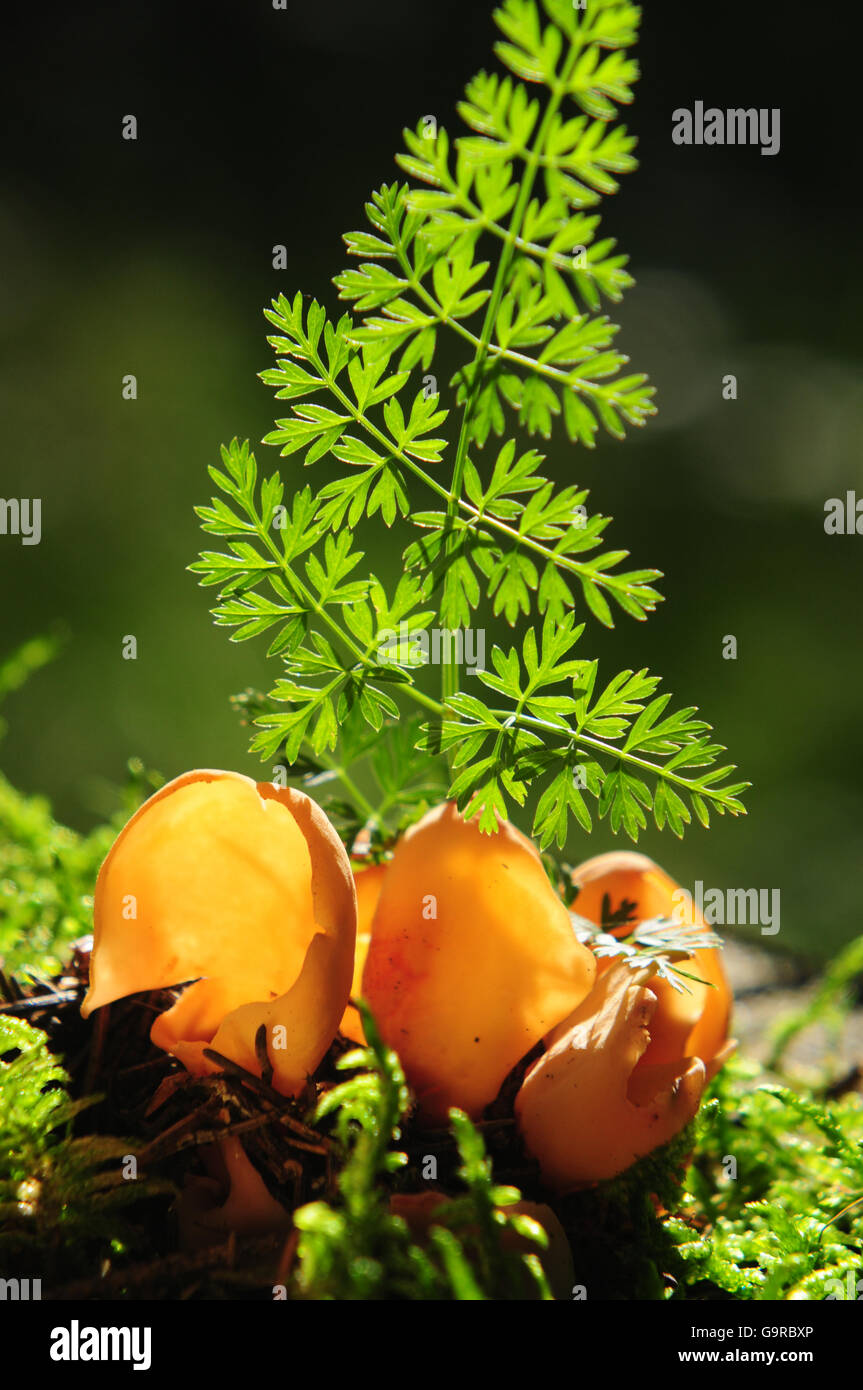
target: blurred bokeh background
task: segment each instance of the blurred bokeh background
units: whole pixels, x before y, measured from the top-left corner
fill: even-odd
[[[210,598],[186,571],[201,542],[193,509],[213,491],[205,469],[232,435],[260,440],[278,411],[256,373],[270,363],[261,310],[274,294],[302,289],[337,307],[330,277],[344,267],[341,233],[360,225],[370,189],[393,177],[401,127],[430,112],[448,125],[465,80],[489,61],[494,30],[485,1],[293,0],[280,12],[267,0],[207,4],[82,0],[78,6],[23,7],[6,33],[0,101],[5,133],[0,193],[0,496],[43,498],[42,544],[0,536],[0,652],[58,625],[68,636],[62,655],[8,702],[0,766],[22,790],[48,793],[61,819],[85,829],[103,816],[133,754],[169,777],[198,764],[259,771],[227,698],[248,684],[271,687],[262,644],[231,645],[209,620]],[[642,842],[685,885],[781,889],[781,934],[768,940],[818,959],[861,929],[861,537],[824,534],[824,501],[862,486],[860,186],[853,172],[853,54],[831,50],[829,81],[790,12],[761,0],[744,8],[647,0],[636,103],[625,119],[639,138],[641,167],[605,205],[604,227],[629,255],[638,285],[613,312],[624,348],[657,385],[660,415],[621,444],[605,438],[593,454],[571,448],[561,432],[548,449],[555,477],[590,485],[594,507],[615,517],[608,538],[664,572],[665,603],[646,625],[623,618],[611,635],[592,625],[589,646],[606,670],[647,665],[664,676],[679,703],[698,703],[752,783],[749,817],[691,831],[685,841],[649,833]],[[781,153],[772,159],[749,147],[680,148],[671,142],[671,111],[695,103],[781,108]],[[378,570],[392,572],[398,553],[377,534],[366,538]],[[568,846],[574,861],[612,845],[602,825],[589,842]],[[120,138],[124,114],[137,115],[138,141]],[[287,244],[289,268],[273,271],[272,246]],[[722,400],[724,374],[738,376],[739,399]],[[137,635],[138,660],[121,659],[123,635]],[[137,375],[138,400],[122,400],[121,378]],[[737,637],[737,661],[722,659],[724,636]]]

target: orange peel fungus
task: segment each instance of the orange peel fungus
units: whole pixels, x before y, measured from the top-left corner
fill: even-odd
[[[432,809],[400,838],[390,861],[355,870],[325,813],[302,792],[222,771],[195,771],[168,783],[138,810],[119,835],[98,874],[90,987],[82,1006],[83,1015],[122,996],[194,981],[152,1025],[151,1039],[198,1075],[218,1069],[204,1054],[208,1047],[260,1076],[256,1039],[263,1024],[274,1087],[284,1095],[298,1095],[339,1030],[362,1044],[362,1025],[348,997],[364,996],[388,1045],[398,1052],[425,1124],[444,1125],[453,1106],[476,1118],[496,1098],[508,1073],[542,1040],[547,1051],[528,1071],[514,1102],[517,1123],[550,1191],[565,1192],[615,1175],[678,1133],[697,1112],[705,1086],[727,1055],[731,993],[717,950],[698,948],[682,968],[697,978],[676,991],[648,960],[598,959],[578,937],[570,915],[549,881],[535,845],[508,822],[488,836],[447,802]],[[640,853],[616,852],[591,859],[574,872],[577,915],[602,926],[605,897],[614,911],[627,901],[637,923],[661,916],[677,922],[681,890],[663,870]],[[275,1209],[237,1143],[221,1151],[230,1189],[228,1201],[206,1224],[267,1223]],[[696,913],[683,920],[683,932],[705,930]],[[627,936],[630,925],[610,929]]]
[[[676,1135],[696,1114],[706,1085],[735,1045],[726,1041],[732,995],[716,949],[698,949],[683,968],[706,983],[687,979],[681,992],[655,974],[655,966],[617,958],[599,961],[599,978],[589,998],[545,1037],[548,1050],[529,1070],[515,1101],[516,1118],[527,1147],[538,1161],[547,1187],[560,1193],[614,1176]],[[603,897],[608,896],[613,910],[626,899],[634,904],[638,922],[659,916],[671,918],[677,887],[667,874],[645,856],[617,851],[588,861],[572,876],[581,889],[574,904],[579,914],[601,925]],[[619,936],[631,928],[616,929]]]
[[[331,1043],[350,995],[356,929],[356,894],[347,854],[333,826],[319,807],[299,790],[275,787],[232,772],[207,770],[187,773],[164,786],[137,811],[119,835],[100,870],[96,886],[90,986],[82,1006],[84,1016],[119,997],[196,980],[152,1026],[151,1039],[198,1075],[217,1069],[202,1055],[208,1046],[258,1075],[262,1074],[254,1043],[259,1027],[264,1024],[275,1089],[286,1095],[297,1095]]]
[[[687,991],[679,991],[663,979],[654,980],[650,987],[657,997],[657,1006],[652,1020],[650,1042],[643,1065],[673,1061],[682,1056],[699,1056],[709,1065],[725,1045],[727,1039],[732,1003],[732,994],[718,949],[699,949],[681,967],[697,979],[687,979]],[[674,922],[679,915],[682,932],[702,933],[709,929],[696,909],[687,907],[681,913],[683,892],[671,877],[646,855],[630,851],[613,851],[588,859],[573,872],[572,883],[580,888],[574,906],[575,913],[601,926],[603,900],[607,895],[613,912],[626,901],[634,905],[633,919],[636,923],[662,917]],[[624,936],[632,929],[629,925],[612,930],[611,935]],[[609,960],[598,960],[599,974],[608,968]],[[560,1033],[560,1028],[547,1040],[552,1043]]]
[[[534,844],[507,822],[494,835],[482,834],[476,821],[466,821],[451,802],[432,809],[400,839],[382,880],[361,987],[385,1041],[398,1052],[424,1119],[431,1123],[445,1123],[449,1107],[458,1106],[475,1118],[496,1096],[508,1072],[542,1037],[586,998],[596,975],[594,954],[577,940],[566,909],[549,882]]]

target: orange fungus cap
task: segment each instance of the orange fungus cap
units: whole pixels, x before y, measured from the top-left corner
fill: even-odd
[[[356,897],[348,856],[333,826],[318,806],[301,791],[256,782],[235,772],[192,771],[167,784],[141,807],[122,830],[102,866],[96,885],[90,987],[81,1008],[83,1014],[128,994],[195,981],[153,1025],[152,1040],[181,1059],[189,1069],[198,1074],[213,1069],[202,1053],[207,1045],[260,1075],[254,1036],[263,1022],[275,1088],[294,1095],[321,1060],[336,1031],[350,991],[356,924]]]
[[[504,822],[496,834],[482,834],[476,821],[466,821],[451,802],[431,810],[401,838],[384,875],[361,986],[386,1043],[397,1051],[426,1120],[444,1124],[450,1106],[459,1106],[475,1117],[495,1098],[506,1075],[549,1029],[572,1011],[587,996],[596,975],[595,956],[577,941],[566,909],[549,882],[535,846],[513,826]]]

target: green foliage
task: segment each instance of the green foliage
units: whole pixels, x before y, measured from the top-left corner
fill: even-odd
[[[65,1091],[67,1078],[64,1070],[48,1050],[45,1035],[22,1020],[0,1015],[0,1072],[3,1082],[0,1093],[0,1179],[5,1183],[21,1182],[30,1177],[35,1156],[43,1151],[49,1132],[70,1119],[72,1112]]]
[[[722,1069],[697,1119],[671,1141],[612,1180],[554,1202],[573,1251],[576,1283],[585,1285],[588,1298],[679,1300],[730,1297],[746,1300],[856,1298],[863,1253],[863,1097],[855,1094],[830,1102],[774,1084],[760,1086],[761,1068],[738,1058]],[[331,1094],[324,1107],[340,1116],[338,1132],[349,1156],[339,1184],[344,1201],[336,1209],[318,1202],[297,1215],[301,1230],[300,1297],[525,1298],[524,1269],[512,1268],[502,1281],[499,1271],[501,1209],[519,1197],[515,1189],[495,1187],[479,1134],[458,1111],[450,1115],[462,1159],[461,1175],[468,1190],[441,1210],[426,1246],[414,1246],[400,1219],[390,1214],[382,1183],[406,1161],[388,1148],[384,1126],[392,1124],[395,1140],[404,1110],[403,1077],[393,1054],[384,1055],[375,1033],[370,1050],[352,1054],[345,1064],[371,1069]],[[736,1177],[728,1177],[728,1158],[736,1159]],[[451,1238],[463,1241],[460,1255]]]
[[[859,1094],[828,1102],[775,1085],[755,1086],[760,1070],[753,1064],[739,1060],[728,1065],[713,1084],[714,1101],[703,1107],[698,1122],[697,1150],[680,1216],[667,1222],[683,1263],[683,1278],[703,1297],[720,1290],[738,1298],[755,1300],[849,1298],[848,1272],[856,1300],[856,1281],[863,1276],[863,1099]],[[736,1159],[737,1178],[726,1177],[723,1159]]]
[[[49,973],[58,969],[64,945],[92,929],[92,887],[98,867],[113,838],[107,826],[84,838],[54,821],[48,801],[41,797],[28,797],[15,790],[0,773],[0,964],[8,970],[27,965]],[[39,636],[28,641],[5,656],[0,664],[0,703],[58,655],[61,643],[57,636]],[[5,731],[5,724],[0,721],[0,737]]]
[[[366,204],[367,227],[344,238],[353,263],[334,280],[351,311],[333,319],[316,299],[278,297],[267,312],[276,364],[260,375],[289,409],[265,438],[297,466],[342,465],[316,488],[275,472],[261,478],[247,443],[232,442],[211,474],[220,495],[198,510],[204,531],[227,542],[225,551],[205,551],[191,569],[220,594],[214,617],[238,642],[263,635],[283,670],[256,716],[252,748],[266,761],[278,751],[302,778],[312,766],[349,771],[355,720],[387,738],[411,704],[423,717],[401,766],[406,784],[416,780],[415,755],[446,757],[449,795],[488,832],[536,791],[534,831],[543,845],[563,844],[573,824],[590,831],[594,814],[635,840],[649,817],[680,836],[693,817],[707,826],[710,812],[743,812],[733,766],[715,766],[723,750],[692,707],[669,714],[656,677],[626,669],[599,686],[596,661],[571,655],[585,628],[577,612],[613,627],[616,611],[643,620],[660,600],[653,568],[620,570],[628,551],[602,548],[609,517],[587,511],[588,489],[572,482],[560,488],[543,474],[543,456],[518,436],[548,438],[561,425],[572,445],[593,448],[600,428],[615,439],[653,413],[652,389],[642,373],[629,373],[602,302],[617,302],[633,281],[612,239],[600,237],[597,206],[635,166],[633,138],[614,121],[639,72],[631,55],[641,11],[626,0],[588,0],[583,9],[555,0],[506,0],[494,17],[502,36],[494,51],[506,72],[481,72],[469,82],[458,112],[467,130],[454,138],[430,117],[406,132],[398,162],[409,181],[382,185]],[[457,631],[489,617],[528,629],[508,651],[497,647],[471,695],[459,690],[456,663],[444,659],[439,700],[424,686],[423,660],[408,640],[387,646],[395,629]],[[380,523],[398,533],[413,528],[394,591],[365,567],[354,534]],[[444,335],[460,362],[443,392],[432,371]],[[480,457],[492,436],[506,436],[488,467]],[[359,817],[356,789],[342,785]]]
[[[415,1242],[404,1219],[390,1211],[387,1183],[408,1162],[405,1154],[389,1146],[400,1138],[400,1126],[410,1100],[397,1054],[383,1045],[367,1009],[360,1005],[368,1045],[341,1058],[340,1069],[365,1069],[326,1094],[317,1107],[316,1122],[331,1116],[344,1163],[338,1177],[339,1203],[313,1202],[294,1212],[294,1224],[300,1235],[294,1293],[300,1298],[349,1300],[430,1299],[479,1300],[533,1296],[550,1297],[538,1257],[503,1248],[501,1237],[510,1230],[542,1246],[547,1238],[538,1224],[521,1215],[506,1215],[502,1209],[520,1200],[517,1189],[495,1186],[480,1134],[460,1111],[450,1112],[461,1161],[459,1172],[466,1194],[449,1203],[430,1231],[427,1247]]]
[[[623,959],[632,970],[640,971],[651,965],[657,979],[662,979],[678,992],[690,992],[690,983],[700,978],[680,962],[691,962],[694,951],[706,949],[720,950],[723,946],[722,938],[707,930],[695,930],[686,926],[679,926],[662,917],[636,922],[628,935],[614,935],[604,928],[608,925],[620,925],[615,921],[605,923],[609,901],[608,895],[603,895],[603,928],[571,911],[570,915],[577,938],[589,946],[598,959]],[[711,982],[701,981],[711,988],[716,988]]]
[[[464,1113],[452,1108],[450,1120],[461,1160],[458,1173],[467,1190],[465,1195],[450,1202],[441,1217],[442,1227],[433,1230],[430,1238],[442,1257],[456,1297],[460,1299],[522,1299],[531,1295],[548,1302],[552,1297],[537,1253],[520,1255],[502,1246],[502,1237],[509,1231],[543,1248],[548,1246],[548,1236],[540,1224],[523,1213],[507,1212],[522,1196],[514,1186],[494,1184],[491,1161],[487,1158],[482,1137]]]
[[[521,650],[492,648],[493,671],[477,671],[480,683],[511,701],[509,712],[496,710],[474,695],[458,692],[449,702],[457,717],[445,719],[433,736],[453,752],[454,778],[450,792],[479,812],[481,827],[492,832],[496,814],[506,816],[507,797],[523,805],[530,783],[544,774],[548,780],[535,812],[533,831],[543,848],[553,841],[564,845],[570,816],[589,832],[593,823],[582,788],[597,799],[597,816],[607,818],[614,833],[623,827],[634,841],[646,823],[646,810],[652,809],[659,829],[667,823],[678,836],[692,819],[683,792],[702,825],[709,825],[709,809],[736,814],[744,810],[738,796],[747,784],[721,784],[733,767],[711,767],[722,747],[709,741],[706,722],[694,718],[694,707],[663,717],[670,696],[653,697],[659,680],[643,672],[622,671],[595,694],[598,663],[568,659],[584,630],[568,615],[560,623],[546,616],[538,644],[534,628],[528,631]],[[548,693],[569,680],[573,694]]]
[[[118,812],[110,824],[101,826],[83,836],[56,822],[46,798],[19,793],[0,772],[0,965],[10,972],[26,966],[48,974],[57,972],[70,942],[92,930],[92,893],[98,869],[121,825],[161,781],[157,774],[147,772],[138,759],[129,759],[127,785],[118,795]],[[0,703],[58,655],[62,639],[52,635],[33,638],[8,654],[0,663]],[[0,720],[0,737],[6,728]]]
[[[417,715],[385,720],[381,732],[374,730],[355,710],[340,727],[337,757],[322,752],[315,756],[310,749],[297,756],[292,768],[293,778],[303,790],[326,807],[327,813],[339,830],[345,843],[352,846],[364,828],[369,836],[369,851],[375,854],[432,805],[439,803],[446,791],[445,771],[435,755],[417,750],[422,720]],[[254,721],[268,709],[266,697],[252,689],[232,698],[245,724]],[[283,756],[283,747],[276,748],[273,755],[278,762]],[[371,785],[368,796],[360,786],[360,782]]]
[[[55,822],[46,798],[21,795],[0,773],[0,957],[6,970],[30,966],[47,973],[57,972],[66,946],[77,937],[92,930],[92,893],[96,874],[113,838],[113,831],[105,826],[84,837]]]
[[[140,1239],[140,1233],[124,1219],[124,1208],[171,1189],[165,1182],[156,1180],[123,1181],[122,1158],[130,1152],[130,1140],[112,1136],[71,1136],[71,1121],[92,1101],[74,1102],[68,1098],[66,1072],[48,1049],[45,1035],[21,1020],[0,1015],[0,1258],[4,1269],[47,1278],[98,1271],[100,1258],[119,1255]]]

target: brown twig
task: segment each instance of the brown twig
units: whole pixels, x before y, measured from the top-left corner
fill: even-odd
[[[255,1052],[261,1071],[261,1080],[264,1085],[272,1087],[274,1068],[269,1056],[267,1044],[267,1031],[266,1024],[262,1023],[256,1031],[255,1040]]]
[[[20,998],[11,1003],[0,1006],[0,1013],[15,1016],[23,1016],[41,1011],[54,1009],[57,1005],[73,1002],[79,997],[80,990],[75,989],[60,991],[54,991],[41,995],[36,995],[25,998]]]
[[[222,1067],[229,1077],[234,1077],[254,1091],[257,1096],[271,1107],[298,1136],[310,1141],[317,1142],[321,1139],[318,1133],[304,1124],[286,1110],[286,1098],[282,1096],[270,1086],[238,1064],[211,1048],[204,1048],[203,1055],[209,1060]]]

